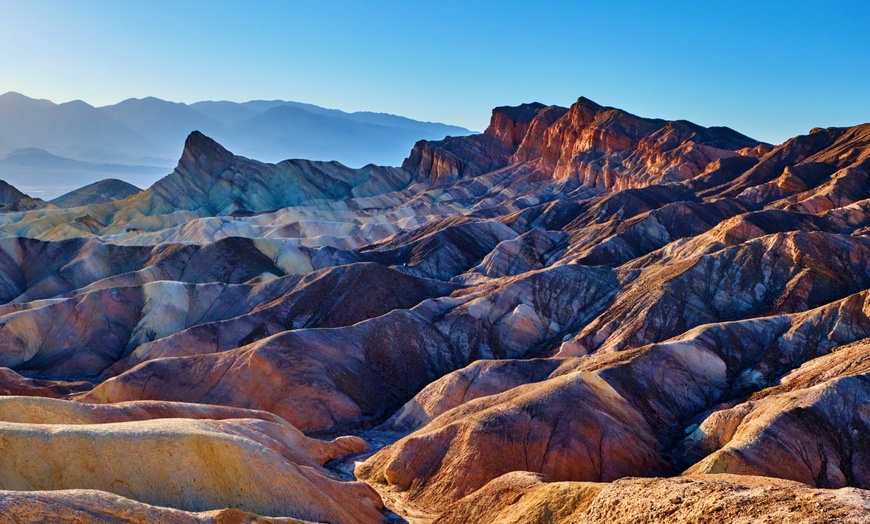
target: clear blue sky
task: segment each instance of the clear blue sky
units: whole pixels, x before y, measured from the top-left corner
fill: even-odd
[[[727,125],[763,140],[778,142],[816,126],[845,126],[870,121],[870,0],[708,2],[704,1],[435,1],[369,1],[69,0],[0,0],[0,92],[13,91],[58,102],[80,99],[99,106],[131,97],[155,96],[173,101],[289,99],[348,110],[373,110],[484,129],[492,107],[535,101],[569,106],[580,95],[645,116],[688,119],[704,125]]]

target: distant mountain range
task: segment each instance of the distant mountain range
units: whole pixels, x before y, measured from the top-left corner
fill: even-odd
[[[369,112],[350,113],[303,103],[277,100],[244,102],[208,101],[187,104],[171,102],[155,98],[129,99],[114,105],[95,107],[80,100],[59,104],[10,92],[0,96],[0,177],[33,196],[51,198],[78,187],[108,177],[121,178],[141,187],[146,187],[170,171],[179,155],[186,136],[193,130],[202,131],[243,156],[274,162],[294,158],[335,161],[354,167],[372,163],[383,165],[399,165],[417,140],[472,134],[468,129],[438,123],[422,122],[395,115]]]

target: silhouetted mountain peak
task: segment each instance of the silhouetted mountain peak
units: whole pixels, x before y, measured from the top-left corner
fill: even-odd
[[[24,148],[19,148],[9,152],[5,156],[6,159],[16,158],[17,157],[37,155],[52,156],[56,156],[41,148],[33,147],[26,147]]]
[[[186,104],[178,102],[167,101],[156,97],[148,96],[150,97],[138,98],[129,98],[111,106],[106,106],[100,109],[111,108],[117,109],[125,107],[137,107],[141,108],[160,107],[166,107],[185,108],[190,107]]]
[[[53,154],[43,149],[34,147],[26,147],[17,149],[8,153],[4,158],[0,159],[0,163],[10,165],[28,166],[38,168],[69,168],[83,166],[87,164],[81,162]]]
[[[140,192],[141,189],[124,181],[116,179],[104,179],[77,189],[50,201],[51,204],[61,208],[69,208],[101,203],[123,199]]]
[[[36,100],[26,96],[20,93],[14,91],[10,91],[0,95],[0,101],[21,101]]]
[[[48,107],[52,107],[56,105],[48,100],[31,98],[16,92],[11,91],[0,95],[0,109],[5,117],[17,117],[26,115],[30,112],[37,112]]]
[[[88,111],[96,109],[95,107],[81,100],[73,100],[65,103],[58,104],[58,107],[63,108],[71,109]]]
[[[28,196],[13,186],[2,180],[0,180],[0,205],[6,205],[13,204]]]
[[[598,112],[607,108],[599,104],[584,96],[580,96],[576,102],[575,105],[578,109],[582,109],[591,112]]]
[[[545,105],[538,102],[522,104],[517,106],[502,106],[494,108],[492,112],[494,118],[501,116],[517,122],[529,123]],[[490,123],[492,128],[493,122]]]
[[[190,173],[198,172],[219,174],[234,160],[234,155],[217,142],[199,131],[193,131],[187,137],[179,164],[180,170]]]

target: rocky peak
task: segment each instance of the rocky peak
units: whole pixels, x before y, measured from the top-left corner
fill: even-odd
[[[46,202],[38,198],[33,198],[23,193],[13,186],[0,179],[0,213],[24,211],[39,209],[46,207]]]
[[[421,180],[428,180],[440,183],[458,178],[476,176],[511,165],[529,164],[541,175],[560,182],[571,180],[587,187],[605,190],[614,190],[687,180],[700,176],[713,162],[734,156],[759,157],[769,151],[769,146],[725,127],[704,127],[684,120],[672,121],[640,117],[619,109],[603,106],[581,96],[569,109],[535,103],[511,107],[498,107],[493,110],[491,122],[483,135],[450,138],[437,142],[423,141],[417,144],[403,166]]]
[[[28,196],[13,186],[2,180],[0,180],[0,205],[14,204],[16,202]]]
[[[401,167],[419,179],[440,183],[459,178],[476,176],[505,167],[514,161],[513,156],[533,127],[536,134],[540,134],[551,122],[544,120],[548,124],[541,126],[539,118],[540,114],[549,112],[552,116],[552,109],[540,103],[531,103],[513,107],[507,105],[493,109],[490,123],[483,134],[464,137],[449,137],[440,141],[419,141]],[[556,108],[559,117],[566,109]]]
[[[67,193],[57,198],[53,199],[50,203],[61,208],[71,208],[86,205],[95,204],[124,199],[140,192],[139,188],[125,181],[110,178],[98,181]]]
[[[535,162],[540,170],[550,174],[556,180],[573,179],[588,187],[603,189],[620,189],[691,179],[703,172],[710,163],[722,158],[743,154],[752,155],[759,142],[724,127],[706,128],[687,121],[671,121],[639,117],[619,109],[600,105],[582,96],[567,112],[555,119],[551,118],[543,131],[539,129],[527,135],[513,159],[518,162]]]
[[[601,112],[613,108],[602,106],[585,97],[581,96],[569,109],[571,119],[576,123],[583,123],[588,124]]]
[[[187,173],[210,173],[216,176],[219,175],[229,167],[235,156],[217,142],[198,131],[192,131],[186,139],[182,155],[179,161],[178,170]]]
[[[523,139],[512,158],[512,162],[521,163],[540,158],[545,155],[547,145],[545,139],[545,135],[550,127],[557,121],[566,115],[569,109],[559,106],[549,106],[538,111],[533,121],[529,124],[528,129]]]
[[[496,138],[505,149],[515,151],[525,136],[532,122],[541,110],[545,108],[544,104],[535,102],[514,107],[508,106],[503,106],[493,109],[490,124],[483,134]]]
[[[759,163],[728,184],[702,193],[704,197],[718,196],[734,197],[751,188],[755,196],[749,195],[751,201],[764,192],[762,184],[775,184],[779,177],[810,170],[821,176],[826,177],[838,170],[851,166],[859,167],[870,158],[870,123],[849,128],[836,128],[816,129],[806,135],[801,135],[788,140],[763,155]]]

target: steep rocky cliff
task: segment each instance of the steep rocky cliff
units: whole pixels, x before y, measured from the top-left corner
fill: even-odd
[[[758,157],[771,147],[724,127],[705,128],[689,122],[641,118],[621,110],[602,106],[582,97],[568,109],[536,103],[513,107],[500,107],[493,110],[491,123],[482,135],[452,138],[437,142],[420,141],[402,166],[419,178],[440,183],[464,177],[471,177],[513,165],[528,163],[558,181],[571,179],[591,188],[616,190],[691,179],[697,177],[712,163],[736,156]]]

